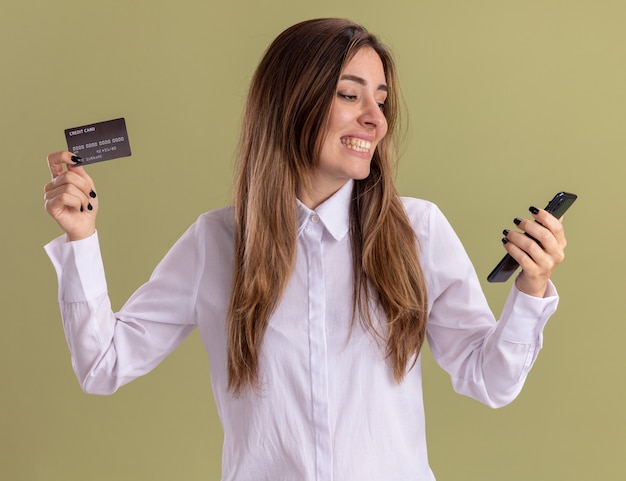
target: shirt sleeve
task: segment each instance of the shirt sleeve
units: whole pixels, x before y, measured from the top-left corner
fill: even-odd
[[[457,392],[474,398],[492,407],[500,407],[509,403],[518,395],[542,345],[542,331],[549,318],[556,310],[558,297],[554,286],[550,282],[544,298],[531,297],[521,292],[513,285],[499,320],[496,320],[489,307],[474,269],[460,241],[443,215],[435,205],[431,207],[428,222],[428,235],[422,253],[428,278],[430,311],[427,327],[427,335],[431,351],[438,364],[449,373],[454,388]]]
[[[95,394],[111,394],[121,386],[150,371],[182,342],[196,325],[195,302],[201,270],[203,253],[196,222],[176,243],[157,267],[148,282],[135,292],[118,313],[114,313],[111,308],[97,234],[79,241],[67,242],[63,236],[46,245],[45,249],[53,264],[58,276],[58,295],[64,331],[71,355],[73,368],[84,391]]]

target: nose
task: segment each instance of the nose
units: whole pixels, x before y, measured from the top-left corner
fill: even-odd
[[[361,115],[361,123],[365,126],[372,128],[386,127],[387,122],[384,114],[379,104],[374,97],[364,100],[363,109]]]

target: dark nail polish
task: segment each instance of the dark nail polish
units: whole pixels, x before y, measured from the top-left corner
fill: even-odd
[[[505,244],[509,242],[507,238],[505,237],[501,239],[503,244]]]
[[[82,158],[78,156],[74,155],[72,155],[71,158],[72,161],[76,163],[82,163]]]
[[[91,198],[96,198],[96,194],[92,189],[89,194]]]
[[[93,210],[93,206],[89,203],[88,202],[87,208],[89,211]]]
[[[83,212],[84,210],[83,206],[81,204],[80,208],[80,212]]]
[[[509,229],[504,229],[503,231],[503,235],[506,237],[510,231]]]
[[[535,215],[539,213],[539,209],[535,208],[537,207],[532,206],[530,208],[529,206],[529,211],[533,214]]]
[[[523,220],[519,218],[515,218],[513,222],[514,222],[515,225],[519,226],[522,221]]]

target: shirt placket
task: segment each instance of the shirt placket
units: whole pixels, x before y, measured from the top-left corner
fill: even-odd
[[[315,439],[315,465],[317,481],[333,481],[332,443],[329,421],[327,342],[326,338],[325,299],[325,292],[322,239],[324,228],[317,214],[311,214],[308,228],[306,233],[309,289],[308,290],[308,336],[309,340],[312,413],[313,426]]]

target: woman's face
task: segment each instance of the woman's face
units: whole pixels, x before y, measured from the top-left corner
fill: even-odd
[[[310,192],[300,196],[302,201],[310,208],[314,208],[336,192],[350,179],[364,179],[369,175],[372,156],[379,142],[387,133],[387,122],[383,112],[384,104],[387,97],[387,86],[382,61],[376,52],[370,47],[365,47],[358,51],[342,72],[337,85],[336,94],[331,107],[329,121],[317,166],[313,174]]]

